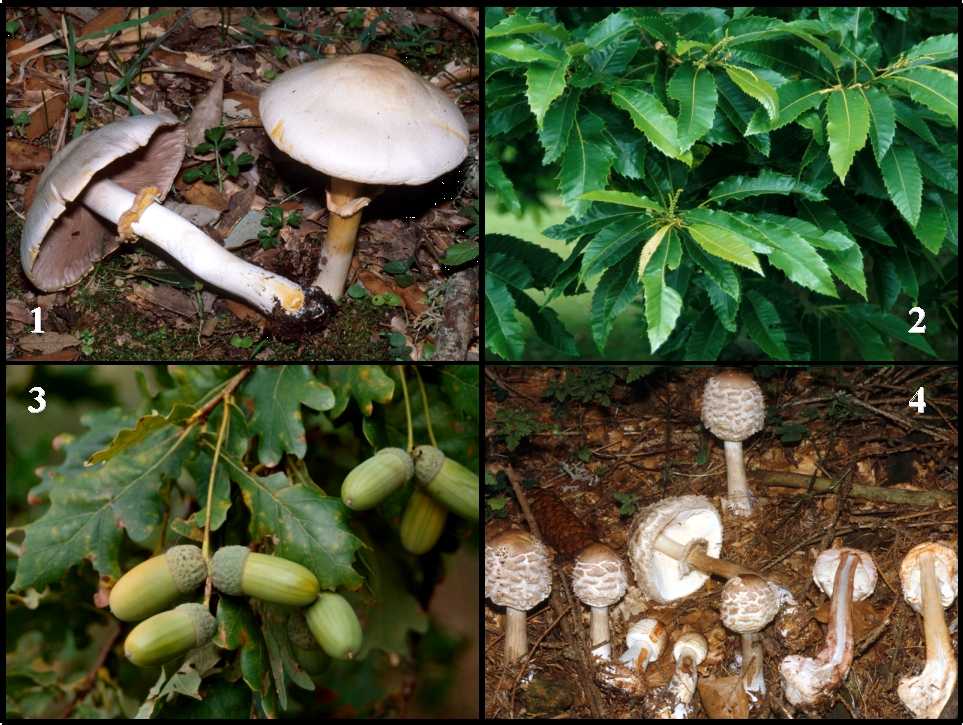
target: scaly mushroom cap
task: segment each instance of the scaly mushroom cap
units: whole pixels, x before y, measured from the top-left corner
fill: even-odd
[[[627,573],[621,558],[610,548],[597,542],[583,550],[576,561],[573,573],[573,590],[577,597],[585,604],[592,607],[606,607],[617,603],[625,594],[627,587]]]
[[[825,550],[818,555],[813,567],[813,580],[828,597],[832,598],[836,572],[843,553],[848,552],[859,558],[854,577],[852,601],[860,601],[868,597],[875,589],[877,578],[877,570],[873,559],[867,552],[852,548],[843,547]]]
[[[40,178],[35,196],[24,223],[21,241],[21,260],[24,271],[34,285],[45,292],[60,290],[75,284],[87,274],[95,264],[116,249],[120,243],[115,228],[90,211],[77,200],[95,177],[103,173],[123,188],[135,194],[148,187],[157,187],[162,199],[166,196],[180,168],[184,153],[185,132],[174,115],[166,111],[155,114],[135,116],[111,123],[71,141],[51,161]]]
[[[937,578],[940,603],[944,609],[950,606],[956,598],[958,591],[958,561],[956,553],[948,546],[935,542],[926,542],[913,547],[903,559],[900,569],[900,579],[905,599],[917,613],[922,613],[922,599],[919,558],[924,553],[931,553]]]
[[[764,424],[765,412],[764,402],[761,389],[749,374],[732,371],[726,371],[708,379],[704,390],[702,410],[702,420],[707,429],[723,441],[740,442],[761,430]]]
[[[729,630],[741,634],[759,632],[775,617],[779,609],[779,600],[767,581],[757,576],[746,575],[732,578],[723,587],[720,602],[720,611],[722,622]]]
[[[262,93],[259,106],[262,122],[274,144],[290,156],[333,177],[368,184],[417,185],[425,183],[457,166],[466,157],[469,139],[468,127],[458,107],[441,91],[393,59],[371,54],[357,54],[306,63],[282,74]]]
[[[636,582],[649,599],[664,604],[687,596],[702,587],[709,575],[691,568],[685,563],[656,550],[654,544],[659,535],[664,535],[682,545],[705,541],[707,556],[718,557],[722,547],[722,523],[718,513],[707,498],[700,496],[684,496],[664,499],[639,513],[633,525],[628,544],[628,553]]]
[[[551,590],[551,580],[550,561],[547,548],[534,536],[521,530],[509,530],[499,535],[486,545],[485,556],[485,577],[486,595],[494,604],[524,611],[531,609],[548,596]]]

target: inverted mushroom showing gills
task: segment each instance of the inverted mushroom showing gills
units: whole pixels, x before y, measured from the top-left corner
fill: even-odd
[[[722,546],[722,523],[718,513],[707,498],[700,496],[682,496],[664,499],[639,513],[633,525],[628,544],[629,557],[637,583],[648,599],[663,604],[688,596],[702,587],[711,573],[725,578],[756,573],[737,564],[717,558]]]
[[[505,640],[505,662],[510,664],[525,656],[528,649],[526,613],[546,598],[551,590],[551,574],[548,550],[535,536],[524,531],[512,529],[500,534],[488,543],[485,550],[485,580],[486,596],[495,604],[506,607]]]
[[[958,586],[958,561],[954,550],[944,544],[927,542],[916,546],[910,550],[901,564],[900,579],[905,599],[915,611],[922,614],[926,647],[926,660],[923,670],[919,675],[903,678],[898,685],[898,694],[905,706],[918,718],[934,719],[939,718],[954,689],[957,678],[957,666],[948,629],[944,617],[943,609],[951,605],[957,596]]]
[[[580,600],[591,608],[590,632],[594,654],[603,659],[609,659],[611,654],[608,607],[617,603],[625,594],[627,587],[627,573],[621,558],[607,546],[597,543],[589,546],[578,555],[573,573],[573,591]]]
[[[710,378],[707,382],[704,390],[702,410],[702,419],[707,429],[724,442],[727,474],[727,496],[723,506],[737,516],[749,516],[752,512],[752,499],[747,484],[743,458],[742,441],[761,430],[764,423],[764,402],[761,390],[750,375],[741,372],[727,371]]]
[[[763,668],[763,652],[759,632],[768,625],[776,615],[779,609],[779,600],[776,593],[767,581],[758,576],[746,575],[729,579],[721,592],[720,613],[723,624],[729,629],[741,635],[742,643],[742,686],[753,699],[764,696],[766,692]]]
[[[391,58],[368,54],[358,54],[311,62],[282,73],[262,94],[259,106],[262,123],[276,146],[291,157],[328,175],[327,205],[329,210],[328,232],[314,284],[338,300],[345,286],[363,208],[371,201],[371,185],[421,185],[458,166],[467,155],[469,136],[467,125],[459,109],[444,93]]]
[[[690,632],[680,636],[673,645],[673,654],[676,664],[675,672],[667,687],[672,699],[655,713],[658,718],[687,719],[690,713],[690,704],[698,683],[698,665],[704,661],[708,653],[708,643],[701,634]]]
[[[867,598],[875,588],[877,573],[872,557],[866,552],[850,548],[824,550],[817,558],[813,570],[813,579],[822,591],[832,599],[825,646],[814,659],[793,654],[786,657],[779,666],[784,696],[793,705],[809,708],[822,704],[842,682],[852,662],[854,648],[852,614],[852,603]]]
[[[36,196],[26,216],[21,241],[21,265],[33,285],[46,292],[60,290],[78,283],[97,262],[118,248],[120,241],[138,235],[152,242],[203,281],[239,297],[265,313],[273,313],[283,318],[316,319],[329,315],[334,304],[318,291],[309,296],[295,282],[239,259],[185,219],[157,203],[167,195],[183,160],[185,132],[172,113],[135,116],[109,124],[69,142],[52,160],[40,178]]]

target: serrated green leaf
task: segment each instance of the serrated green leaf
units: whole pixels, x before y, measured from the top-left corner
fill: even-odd
[[[722,212],[715,212],[705,209],[699,209],[688,212],[684,215],[688,225],[686,229],[695,241],[707,252],[712,255],[752,270],[762,275],[763,273],[757,257],[752,250],[750,240],[727,226],[728,216]]]
[[[485,170],[485,184],[495,190],[500,200],[514,213],[520,213],[521,209],[520,201],[511,181],[504,172],[498,159],[498,155],[493,146],[486,144]]]
[[[805,112],[820,107],[826,95],[823,91],[823,84],[810,79],[788,81],[777,88],[779,103],[779,114],[775,120],[771,120],[762,108],[755,111],[746,129],[746,134],[750,135],[778,129],[783,127],[794,121]]]
[[[909,92],[911,99],[927,107],[936,113],[947,116],[952,120],[954,125],[958,125],[958,78],[955,72],[939,68],[917,67],[889,78],[888,81]]]
[[[929,37],[906,51],[904,57],[909,61],[928,63],[938,63],[956,58],[958,54],[959,40],[957,33]]]
[[[486,42],[490,39],[513,35],[526,34],[547,33],[555,37],[563,38],[569,35],[562,25],[551,25],[519,13],[513,13],[491,28],[487,28],[485,32]]]
[[[697,67],[690,63],[683,63],[675,72],[667,87],[667,93],[679,103],[678,131],[679,147],[686,151],[712,128],[718,98],[714,79],[709,71]]]
[[[590,202],[579,199],[586,192],[604,188],[607,184],[614,156],[608,145],[603,139],[604,123],[594,114],[583,112],[574,120],[568,144],[562,157],[558,176],[560,192],[563,200],[577,217],[583,216]]]
[[[567,146],[571,130],[579,105],[580,95],[579,91],[571,89],[565,93],[561,99],[551,105],[545,114],[541,127],[538,131],[539,139],[544,149],[543,164],[547,165],[559,159]]]
[[[485,48],[486,53],[496,54],[520,63],[544,62],[549,63],[557,63],[567,56],[561,49],[537,44],[522,39],[516,36],[505,36],[496,38],[486,39]]]
[[[706,309],[692,327],[687,340],[683,359],[689,361],[712,361],[716,360],[732,336],[712,311]]]
[[[646,268],[658,249],[665,235],[672,229],[671,225],[667,224],[656,230],[645,243],[642,248],[638,268],[638,273],[640,280],[644,278],[646,272]],[[668,252],[665,256],[667,263],[669,258]]]
[[[547,111],[552,104],[565,90],[566,73],[572,58],[566,55],[561,61],[553,63],[531,63],[526,71],[527,89],[527,98],[539,128],[543,125],[543,120]]]
[[[746,331],[755,344],[767,355],[774,360],[786,361],[792,358],[788,348],[786,331],[779,313],[775,306],[756,290],[749,290],[744,297],[749,304],[743,305],[742,318]]]
[[[521,323],[517,317],[514,299],[505,281],[494,274],[486,263],[485,286],[485,343],[487,348],[496,355],[507,360],[517,360],[522,358],[525,346],[525,342]]]
[[[918,163],[913,151],[907,147],[893,145],[883,157],[879,164],[885,186],[895,206],[911,226],[915,226],[919,219],[921,207],[922,179]]]
[[[767,195],[785,195],[796,194],[813,201],[824,201],[826,197],[817,189],[788,175],[783,174],[764,168],[757,177],[735,176],[724,179],[714,186],[708,196],[706,200],[717,204],[721,204],[754,196]]]
[[[917,238],[929,252],[935,255],[939,253],[944,239],[947,233],[947,222],[941,210],[937,205],[930,202],[924,202],[922,207],[919,219],[914,228],[914,233]]]
[[[583,194],[580,198],[585,200],[603,202],[628,206],[645,209],[658,212],[664,211],[664,208],[659,204],[646,197],[626,192],[622,192],[606,190],[594,191]]]
[[[645,295],[645,313],[650,351],[654,353],[661,347],[671,334],[681,313],[682,299],[678,292],[667,284],[665,278],[665,268],[668,254],[669,244],[659,246],[649,263],[642,281]]]
[[[608,338],[615,320],[632,302],[641,292],[637,271],[638,263],[633,254],[618,263],[608,268],[599,280],[592,298],[591,323],[592,335],[599,352],[604,354]]]
[[[726,64],[725,70],[730,79],[745,93],[759,102],[765,110],[771,120],[776,120],[779,115],[779,98],[775,89],[755,72],[748,69]]]
[[[867,101],[859,91],[852,89],[836,90],[831,94],[827,104],[827,134],[829,138],[829,155],[836,175],[843,183],[857,151],[865,145],[869,128],[869,115]]]
[[[518,310],[531,320],[533,328],[540,339],[559,353],[566,356],[573,356],[577,355],[575,340],[565,327],[554,309],[536,304],[527,294],[518,290],[512,290],[512,295]]]
[[[867,102],[867,106],[871,121],[870,137],[877,163],[884,156],[891,146],[895,133],[895,111],[890,97],[878,88],[871,87],[862,90]]]
[[[611,88],[609,92],[615,105],[628,112],[634,124],[658,150],[671,158],[678,158],[683,152],[679,144],[677,124],[675,119],[671,117],[660,101],[646,90],[643,84],[636,82],[623,82]]]
[[[624,219],[605,227],[589,242],[584,251],[580,279],[583,281],[592,276],[617,263],[634,250],[641,248],[643,241],[651,235],[654,224],[651,218],[643,214],[636,214],[635,216]]]

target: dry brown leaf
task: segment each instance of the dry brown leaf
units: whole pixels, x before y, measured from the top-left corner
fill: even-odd
[[[50,162],[50,151],[46,148],[15,139],[6,141],[6,151],[7,167],[19,171],[41,170]]]
[[[79,346],[80,342],[79,338],[69,334],[54,332],[48,332],[40,334],[31,333],[22,337],[18,340],[18,346],[25,350],[47,354],[61,352],[67,348]]]

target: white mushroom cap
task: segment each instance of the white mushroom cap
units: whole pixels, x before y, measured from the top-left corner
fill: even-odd
[[[691,568],[684,562],[656,550],[655,541],[662,535],[682,545],[705,542],[707,556],[718,557],[722,546],[722,523],[718,513],[707,498],[700,496],[683,496],[664,499],[642,511],[636,518],[628,543],[628,552],[636,582],[649,599],[663,604],[685,597],[701,588],[708,578],[709,574]]]
[[[621,662],[632,668],[644,669],[647,665],[657,660],[663,651],[667,640],[667,630],[662,623],[655,619],[645,618],[634,624],[628,631],[626,635],[626,650],[620,658]],[[645,656],[644,660],[639,659],[644,650]]]
[[[470,133],[459,109],[443,92],[393,59],[377,55],[357,54],[306,63],[282,74],[263,92],[259,105],[262,122],[276,146],[292,157],[333,177],[366,184],[418,185],[427,182],[457,166],[466,157]]]
[[[779,599],[767,581],[759,577],[748,575],[729,579],[723,588],[720,600],[720,613],[723,624],[732,631],[741,634],[759,632],[775,617],[779,609]]]
[[[485,576],[486,596],[495,604],[519,610],[526,611],[534,607],[548,596],[551,590],[551,578],[550,561],[547,548],[534,536],[527,532],[512,529],[502,533],[486,545],[485,556]]]
[[[185,132],[174,115],[166,111],[154,114],[134,116],[111,123],[71,141],[50,162],[40,178],[34,199],[25,219],[21,240],[21,262],[26,275],[37,288],[49,292],[63,289],[77,283],[100,261],[119,246],[115,225],[106,222],[77,201],[96,175],[108,167],[111,180],[128,191],[136,194],[146,187],[156,187],[162,199],[169,191],[183,160]]]
[[[917,613],[922,613],[923,607],[921,585],[920,556],[926,553],[932,555],[938,586],[940,604],[944,608],[949,607],[957,597],[958,589],[958,561],[956,553],[948,546],[935,542],[926,542],[913,547],[903,559],[900,569],[900,577],[904,598]]]
[[[673,646],[673,657],[678,664],[685,657],[691,658],[696,666],[702,663],[705,659],[708,653],[708,644],[705,638],[701,634],[694,632],[689,632],[681,635],[675,642]]]
[[[866,551],[845,547],[834,549],[827,549],[819,554],[813,566],[813,580],[827,596],[831,598],[833,594],[835,575],[843,553],[847,552],[858,557],[859,561],[854,574],[852,601],[859,601],[868,597],[875,589],[877,578],[877,570],[873,559]]]
[[[725,371],[708,379],[704,390],[702,409],[702,420],[707,429],[723,441],[740,442],[761,430],[764,424],[765,409],[762,391],[750,375],[733,371]]]
[[[627,572],[621,558],[610,548],[599,542],[585,548],[579,555],[576,561],[573,573],[573,590],[577,597],[585,604],[592,607],[608,607],[618,602],[624,595],[627,589]]]

